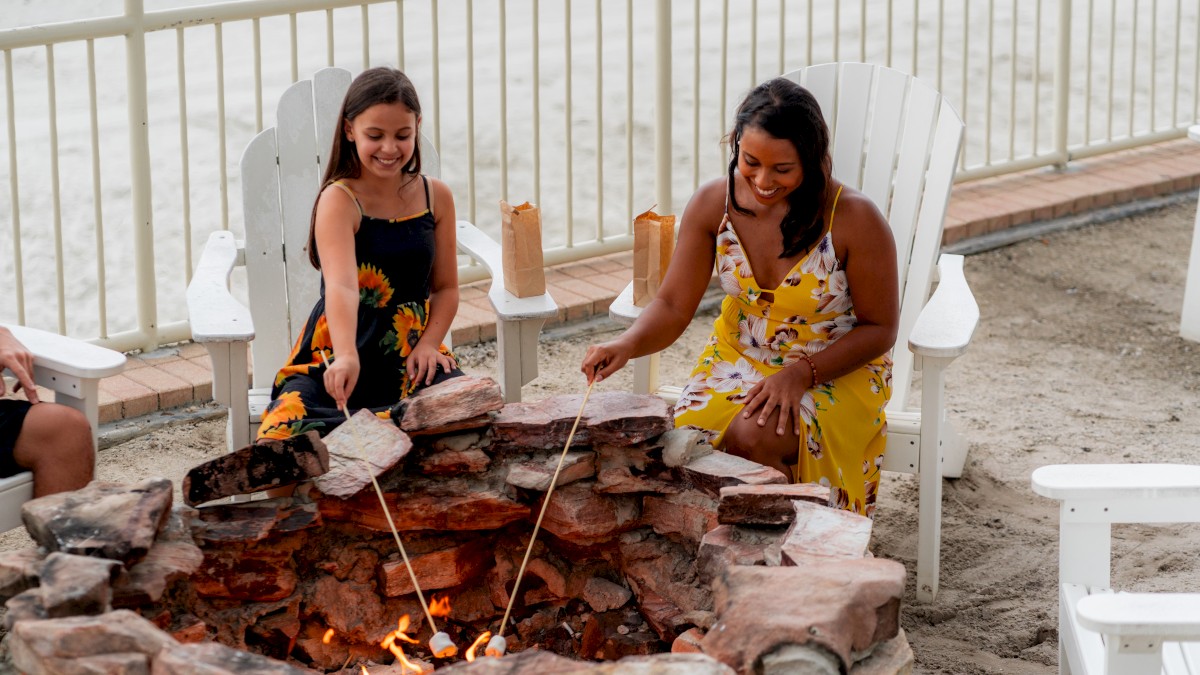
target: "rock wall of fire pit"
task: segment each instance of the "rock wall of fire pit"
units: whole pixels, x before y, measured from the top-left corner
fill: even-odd
[[[905,575],[902,565],[869,557],[870,520],[826,507],[827,490],[815,485],[790,485],[774,470],[712,450],[695,430],[674,430],[668,406],[656,397],[601,392],[592,396],[563,462],[520,588],[513,584],[582,398],[577,395],[504,406],[494,381],[459,377],[409,400],[398,426],[363,412],[311,448],[305,461],[325,452],[330,471],[298,485],[292,497],[170,508],[171,484],[161,479],[134,486],[99,485],[27,503],[24,520],[40,549],[0,555],[0,595],[8,599],[5,620],[13,657],[27,672],[50,672],[65,659],[129,658],[157,672],[194,672],[169,665],[208,660],[234,673],[228,658],[268,658],[327,673],[355,664],[388,664],[393,658],[380,645],[406,614],[421,642],[431,634],[371,479],[376,478],[425,596],[450,605],[438,624],[463,650],[484,630],[495,632],[514,592],[513,614],[505,631],[511,656],[453,665],[453,672],[610,672],[575,660],[624,660],[623,665],[661,661],[648,672],[908,672],[912,659],[897,622]],[[272,484],[272,477],[249,452],[237,461],[235,453],[189,472],[183,494],[200,499]],[[104,626],[128,626],[144,620],[136,629],[156,636],[127,640],[106,653],[103,640],[90,651],[64,649],[72,632],[104,633]],[[420,644],[405,648],[418,663],[435,663]],[[532,647],[571,658],[517,654]],[[285,664],[261,659],[262,673]],[[100,615],[120,620],[64,619]]]

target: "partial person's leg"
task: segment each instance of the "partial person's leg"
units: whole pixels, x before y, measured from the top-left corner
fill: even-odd
[[[749,419],[744,418],[740,409],[729,424],[724,437],[724,448],[726,452],[779,470],[793,483],[795,479],[793,468],[797,462],[800,439],[789,427],[783,436],[776,433],[779,410],[778,407],[766,420],[765,426],[758,426],[756,414]]]
[[[67,406],[50,403],[40,403],[29,408],[13,449],[15,463],[34,472],[34,497],[82,488],[93,478],[95,457],[90,427],[84,414]]]

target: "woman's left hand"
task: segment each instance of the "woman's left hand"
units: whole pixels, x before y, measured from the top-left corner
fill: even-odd
[[[448,373],[458,366],[455,360],[449,356],[432,347],[419,344],[413,348],[406,360],[406,368],[413,383],[428,385],[432,383],[437,374],[439,367]]]
[[[797,364],[783,368],[778,372],[763,379],[748,391],[746,395],[747,401],[742,412],[743,417],[749,419],[756,414],[758,426],[763,427],[778,407],[779,411],[776,433],[781,436],[785,435],[790,419],[793,426],[793,433],[798,436],[801,432],[800,403],[804,393],[814,385],[806,365]]]

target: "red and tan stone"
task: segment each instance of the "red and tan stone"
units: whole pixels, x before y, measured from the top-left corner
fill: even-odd
[[[385,501],[397,529],[401,531],[432,530],[455,531],[495,530],[530,516],[530,507],[507,498],[498,490],[482,484],[454,483],[438,494],[422,494],[409,491],[402,493],[389,492],[385,494]],[[327,521],[351,524],[379,532],[390,532],[390,527],[374,492],[360,494],[346,500],[327,498],[320,499],[318,504],[321,515]]]
[[[643,501],[643,522],[651,526],[656,533],[687,543],[691,550],[696,550],[705,534],[716,527],[718,506],[717,501],[705,494],[694,492],[683,492],[676,494],[661,495],[646,495]]]
[[[841,672],[848,672],[854,663],[854,655],[864,653],[877,644],[894,638],[898,634],[900,600],[904,590],[905,568],[898,562],[876,559],[830,560],[825,564],[803,567],[730,567],[715,585],[714,601],[717,623],[705,636],[701,643],[704,652],[741,672],[753,672],[764,657],[787,645],[805,647],[816,653],[827,652],[836,655]]]
[[[177,646],[176,641],[149,621],[129,610],[118,610],[100,615],[20,621],[11,629],[9,640],[13,663],[19,671],[26,673],[66,672],[67,663],[55,663],[54,660],[71,661],[77,659],[87,659],[109,655],[108,663],[141,663],[137,658],[130,659],[127,655],[140,655],[144,658],[158,654],[163,648]],[[81,670],[77,672],[126,672]]]
[[[669,405],[662,399],[655,396],[633,394],[622,392],[601,392],[590,397],[572,441],[573,445],[636,444],[657,437],[672,428],[673,420]],[[582,395],[550,397],[540,402],[507,404],[494,418],[492,430],[497,441],[518,447],[541,449],[562,449],[581,410]]]
[[[246,494],[292,484],[321,475],[329,470],[329,457],[324,443],[314,430],[305,434],[283,439],[264,439],[217,458],[205,462],[190,469],[185,476],[181,488],[185,503],[192,506],[226,497]]]
[[[784,474],[775,469],[723,452],[715,452],[695,459],[681,467],[684,478],[697,488],[703,490],[713,497],[718,499],[721,488],[738,485],[788,484],[789,480]]]
[[[641,512],[638,500],[632,496],[622,495],[607,496],[598,494],[592,489],[593,484],[589,481],[576,483],[557,489],[551,494],[542,525],[545,530],[562,539],[581,544],[593,544],[610,538],[637,525]]]
[[[542,492],[547,492],[558,469],[558,473],[556,488],[591,477],[595,475],[595,453],[588,451],[568,451],[565,455],[559,454],[553,455],[543,460],[518,462],[510,465],[505,482],[515,487]],[[562,466],[558,468],[560,459]]]
[[[329,457],[329,468],[327,472],[315,478],[314,483],[321,493],[332,497],[347,498],[372,487],[372,478],[377,479],[400,463],[413,447],[411,438],[390,421],[382,419],[365,409],[356,413],[327,435],[324,440]]]
[[[423,389],[402,401],[398,409],[400,429],[411,434],[439,434],[485,426],[492,420],[490,414],[504,407],[504,401],[498,384],[490,378],[463,376],[449,379]]]
[[[867,555],[873,521],[866,517],[843,510],[801,501],[793,501],[794,521],[781,543],[783,565],[803,566],[832,559],[859,559]]]
[[[725,487],[720,490],[720,501],[717,518],[721,524],[764,526],[787,525],[793,522],[796,514],[792,504],[794,499],[824,506],[828,504],[830,488],[814,483],[795,484],[739,485]]]
[[[490,543],[487,539],[477,539],[459,545],[420,554],[409,554],[412,571],[423,590],[434,590],[448,588],[465,584],[478,578],[492,559]],[[380,590],[385,596],[394,597],[414,593],[416,589],[412,582],[408,567],[401,558],[380,564],[378,574]]]
[[[726,525],[720,525],[705,534],[701,541],[697,555],[697,569],[701,577],[706,583],[710,583],[726,569],[736,565],[757,565],[778,566],[782,563],[779,545],[787,533],[780,528],[754,528]]]

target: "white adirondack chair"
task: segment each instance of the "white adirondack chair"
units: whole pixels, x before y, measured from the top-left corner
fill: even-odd
[[[1200,593],[1114,593],[1110,588],[1111,550],[1111,523],[1167,523],[1200,522],[1200,466],[1161,464],[1128,464],[1124,465],[1056,465],[1040,467],[1032,473],[1033,492],[1061,502],[1059,533],[1059,672],[1083,675],[1176,675],[1200,673]]]
[[[246,240],[238,243],[228,231],[211,234],[186,293],[193,340],[206,346],[213,361],[213,398],[229,408],[228,447],[239,448],[251,442],[269,398],[273,377],[284,363],[319,293],[320,274],[311,267],[305,253],[312,206],[317,195],[341,104],[352,78],[348,70],[328,67],[286,89],[277,107],[277,127],[264,130],[245,149],[241,162]],[[519,299],[504,291],[500,246],[469,222],[460,220],[456,229],[458,248],[484,265],[493,276],[489,297],[496,312],[500,382],[506,401],[520,401],[520,387],[537,376],[537,335],[547,318],[557,315],[557,307],[549,294]],[[229,293],[228,280],[234,266],[246,266],[250,307],[244,306]],[[424,134],[420,139],[423,172],[438,176],[440,159]],[[248,344],[253,353],[252,389],[247,387]]]
[[[819,101],[832,134],[833,176],[868,195],[886,216],[895,237],[900,275],[901,309],[898,345],[908,344],[893,351],[893,394],[887,410],[888,440],[883,469],[920,475],[917,598],[931,602],[937,592],[940,560],[941,478],[961,476],[967,448],[964,440],[946,420],[943,393],[944,370],[966,350],[978,321],[978,308],[962,273],[963,256],[939,254],[945,213],[961,147],[964,123],[949,103],[925,83],[897,70],[862,63],[828,63],[790,72],[784,75],[808,88]],[[658,387],[658,354],[635,359],[635,392],[655,391],[672,401],[678,398],[680,387]],[[610,316],[621,323],[632,323],[642,310],[633,304],[631,284],[610,307]],[[916,405],[910,405],[910,391],[915,369],[922,370],[921,396]],[[937,291],[929,294],[935,280]]]
[[[1200,207],[1198,205],[1187,272],[1183,305],[1181,316],[1180,335],[1186,339],[1200,342]],[[1194,141],[1200,142],[1200,125],[1195,125],[1189,128],[1188,135]]]
[[[98,385],[100,379],[118,374],[122,371],[127,357],[119,352],[49,332],[15,325],[4,325],[34,356],[34,382],[55,392],[55,402],[83,412],[91,427],[95,446],[98,432]],[[31,472],[24,472],[0,480],[0,533],[21,525],[20,506],[33,496],[33,480]]]

